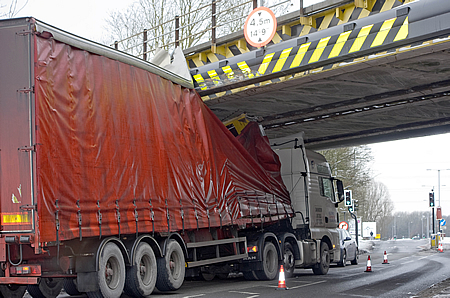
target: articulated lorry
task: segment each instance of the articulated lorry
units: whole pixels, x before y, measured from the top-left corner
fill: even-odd
[[[332,178],[329,167],[323,156],[305,149],[301,134],[269,142],[255,122],[246,122],[235,135],[207,108],[193,88],[187,69],[179,75],[170,70],[186,63],[183,57],[164,68],[70,34],[32,18],[0,20],[0,292],[3,297],[22,297],[26,289],[34,297],[57,297],[63,286],[69,295],[84,293],[89,297],[119,297],[123,292],[133,297],[149,296],[155,288],[161,291],[178,290],[188,276],[225,277],[231,272],[239,272],[249,279],[274,279],[283,263],[289,276],[295,268],[311,268],[317,274],[326,274],[331,261],[339,259],[336,206],[343,198],[342,182]],[[236,129],[231,122],[227,127]]]

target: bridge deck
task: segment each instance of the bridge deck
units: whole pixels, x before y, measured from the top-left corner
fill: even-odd
[[[450,5],[448,1],[422,0],[399,6],[390,10],[277,43],[262,49],[258,49],[205,64],[191,69],[198,90],[212,110],[223,120],[243,112],[258,118],[270,137],[278,137],[304,130],[310,147],[321,148],[339,145],[350,145],[438,133],[450,131],[450,103],[447,98],[450,93],[450,66],[449,62],[450,34]]]

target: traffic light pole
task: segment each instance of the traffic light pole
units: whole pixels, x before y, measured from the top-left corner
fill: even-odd
[[[355,225],[356,233],[355,231],[356,237],[356,242],[359,247],[358,232],[358,223],[356,215],[354,213],[349,211],[349,212],[351,216],[355,221]]]
[[[432,234],[435,234],[435,218],[434,207],[432,207]]]

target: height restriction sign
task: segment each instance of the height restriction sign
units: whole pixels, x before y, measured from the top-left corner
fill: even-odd
[[[277,22],[276,18],[274,14],[269,8],[265,7],[258,7],[251,12],[247,18],[244,27],[244,33],[246,41],[251,45],[255,47],[262,47],[269,43],[275,35],[277,26]]]

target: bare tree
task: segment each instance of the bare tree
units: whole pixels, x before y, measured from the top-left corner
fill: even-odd
[[[354,199],[364,201],[366,190],[372,181],[372,175],[370,165],[373,159],[370,148],[367,146],[359,146],[357,147],[351,147],[332,149],[321,151],[321,152],[326,158],[329,163],[333,176],[342,180],[346,188],[352,190]]]
[[[12,18],[16,16],[27,4],[29,0],[18,1],[20,0],[13,0],[11,1],[0,1],[0,18]]]
[[[213,28],[215,29],[215,37],[217,38],[243,29],[246,18],[253,8],[253,1],[231,0],[138,0],[123,11],[114,11],[107,19],[105,28],[109,35],[110,40],[105,43],[111,44],[115,41],[121,41],[117,46],[121,50],[137,56],[143,55],[144,50],[143,43],[146,39],[148,51],[153,52],[157,47],[169,50],[175,48],[175,18],[177,17],[179,37],[179,45],[184,49],[203,42],[211,41]],[[287,1],[280,4],[275,0],[266,1],[265,5],[273,7],[276,15],[284,14],[288,8]],[[144,37],[143,31],[146,31],[147,38]],[[211,26],[215,17],[215,26]],[[216,8],[213,15],[213,4]]]
[[[179,16],[179,28],[180,36],[185,38],[179,40],[180,46],[186,48],[201,40],[207,33],[201,28],[205,28],[208,21],[207,17],[211,12],[205,9],[210,2],[206,0],[140,0],[131,5],[124,11],[116,11],[112,13],[106,21],[106,26],[105,30],[109,33],[111,43],[117,40],[126,40],[120,43],[119,49],[126,51],[134,55],[140,55],[144,52],[143,45],[144,37],[142,33],[145,29],[147,32],[147,42],[149,50],[153,50],[159,47],[167,50],[174,48],[175,36],[175,17]]]

